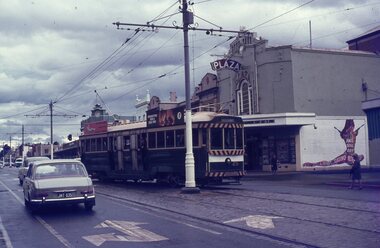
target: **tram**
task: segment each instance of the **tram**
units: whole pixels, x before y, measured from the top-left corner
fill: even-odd
[[[81,160],[85,165],[89,173],[95,178],[106,180],[127,180],[142,181],[151,180],[164,181],[174,185],[183,185],[185,181],[185,124],[183,111],[169,110],[162,110],[155,113],[148,114],[147,122],[142,122],[114,125],[108,126],[106,122],[90,123],[84,129],[84,133],[80,137],[80,146]],[[241,118],[225,114],[212,112],[195,112],[192,116],[193,148],[195,167],[195,180],[198,185],[203,185],[230,180],[239,181],[244,174],[244,145],[243,123]]]

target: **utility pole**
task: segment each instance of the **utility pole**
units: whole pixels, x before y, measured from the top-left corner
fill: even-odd
[[[187,0],[182,0],[182,6],[181,11],[182,13],[183,27],[177,26],[168,26],[149,24],[143,24],[125,23],[117,22],[113,23],[119,30],[121,26],[140,26],[149,27],[153,29],[157,28],[178,29],[183,29],[184,45],[184,59],[185,81],[186,110],[185,116],[186,128],[186,145],[185,168],[186,175],[185,187],[181,189],[183,193],[199,193],[200,189],[196,187],[195,176],[195,170],[193,150],[192,135],[192,117],[191,108],[190,85],[190,62],[189,55],[188,32],[189,30],[200,31],[206,31],[206,34],[211,34],[215,31],[216,32],[239,33],[246,32],[248,31],[223,30],[222,28],[214,30],[215,29],[207,29],[195,27],[189,27],[189,25],[193,23],[194,16],[192,12],[188,11],[188,5]]]
[[[23,157],[24,153],[23,154],[24,148],[24,135],[27,134],[34,134],[32,133],[25,133],[24,123],[23,125],[22,123],[22,129],[21,133],[14,132],[15,133],[7,133],[7,135],[19,135],[21,134],[22,136],[22,141],[21,148],[20,152],[22,157]],[[11,144],[11,137],[13,136],[10,136],[10,146]]]
[[[59,114],[53,114],[53,106],[55,102],[54,102],[51,100],[49,104],[49,106],[50,114],[48,115],[41,114],[33,115],[24,115],[27,117],[34,117],[49,116],[50,118],[50,158],[53,159],[54,148],[53,143],[53,116],[73,117],[79,116],[77,115]]]

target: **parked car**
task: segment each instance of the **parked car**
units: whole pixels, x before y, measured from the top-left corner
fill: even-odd
[[[53,204],[77,204],[84,203],[85,209],[91,211],[95,203],[95,193],[91,178],[89,177],[85,167],[81,162],[73,159],[58,159],[56,160],[46,160],[33,162],[29,168],[23,183],[23,187],[25,206],[32,211],[41,206]]]
[[[21,167],[23,163],[23,159],[21,158],[17,158],[15,161],[15,166],[17,167]]]
[[[19,183],[21,186],[28,170],[29,164],[33,162],[34,161],[45,160],[49,160],[49,158],[47,157],[26,157],[23,162],[23,164],[20,168],[18,172]]]

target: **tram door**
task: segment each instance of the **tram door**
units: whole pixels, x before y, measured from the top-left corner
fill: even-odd
[[[132,170],[138,170],[138,162],[137,155],[138,147],[137,136],[136,134],[132,134],[130,137],[131,147],[131,152],[132,166]]]

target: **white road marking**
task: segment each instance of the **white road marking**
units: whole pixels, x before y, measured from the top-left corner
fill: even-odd
[[[51,226],[47,223],[40,217],[38,216],[34,216],[36,220],[42,224],[45,229],[46,229],[61,242],[64,246],[70,248],[75,246],[72,245],[61,235]],[[18,196],[6,185],[0,180],[0,184],[6,188],[14,197],[17,201],[23,205],[24,205],[24,203],[22,199]]]
[[[223,234],[209,229],[204,228],[190,224],[186,223],[182,223],[190,227],[201,230],[207,232],[217,235],[220,235]]]
[[[182,225],[186,225],[190,227],[208,232],[213,234],[218,235],[223,234],[213,230],[196,226],[191,224],[185,223],[187,222],[177,220],[173,218],[166,217],[162,215],[156,214],[155,213],[151,211],[147,211],[142,209],[129,206],[128,207],[128,208],[144,213],[161,218],[161,219],[165,219],[169,221],[177,223]],[[115,202],[114,203],[119,205],[125,207],[125,204],[122,204],[124,201],[120,199],[116,199],[106,195],[101,195],[106,198],[111,199]],[[137,206],[141,206],[137,204],[132,202],[128,202],[128,204]]]
[[[0,218],[0,234],[2,233],[2,237],[0,236],[0,239],[2,239],[6,242],[5,243],[6,248],[13,248],[11,241],[5,228],[2,222],[1,215]]]
[[[256,215],[251,215],[244,217],[227,221],[223,222],[224,224],[230,223],[244,221],[246,222],[247,226],[254,228],[261,229],[268,229],[273,228],[275,227],[273,222],[272,219],[283,218],[283,217],[274,216]]]
[[[159,241],[168,240],[168,238],[162,236],[141,228],[137,225],[146,224],[144,223],[133,222],[127,221],[113,221],[107,220],[94,227],[97,228],[112,228],[124,234],[125,235],[117,235],[114,233],[108,233],[104,234],[87,236],[83,236],[82,238],[88,241],[96,246],[100,246],[107,241],[116,241],[139,242],[152,242]]]

